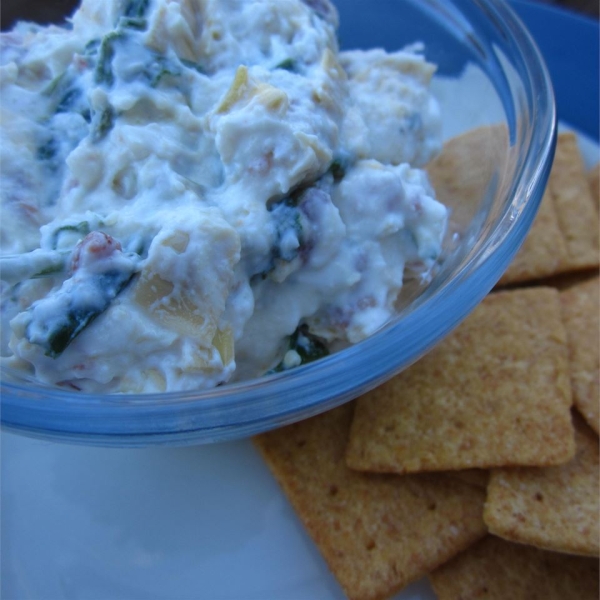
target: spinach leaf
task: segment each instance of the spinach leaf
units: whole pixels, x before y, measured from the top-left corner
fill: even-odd
[[[125,4],[123,11],[123,15],[126,17],[140,18],[145,16],[150,4],[150,0],[131,0]]]
[[[288,366],[285,355],[289,352],[293,352],[297,354],[295,366],[309,363],[329,355],[329,351],[324,341],[310,332],[307,324],[301,324],[289,338],[288,345],[285,352],[284,357],[280,363],[269,372],[274,373],[281,372],[293,367]]]
[[[77,292],[77,284],[73,286],[72,293],[61,298],[62,302],[56,303],[56,299],[51,296],[47,300],[54,301],[53,307],[59,306],[62,311],[62,315],[55,315],[56,318],[51,319],[46,331],[46,337],[41,344],[46,350],[46,355],[55,358],[60,355],[75,338],[98,316],[107,309],[110,304],[132,279],[134,271],[120,271],[115,270],[96,275],[90,280],[84,282],[88,287],[86,294],[79,296]],[[90,287],[96,296],[95,302],[86,302]],[[43,303],[45,299],[38,302]]]
[[[112,69],[112,61],[114,57],[116,44],[124,37],[124,33],[118,29],[109,33],[103,37],[99,45],[97,55],[96,65],[94,73],[94,80],[96,84],[105,84],[110,87],[114,82],[114,75]]]
[[[290,196],[281,201],[271,208],[275,227],[275,242],[271,251],[271,257],[273,261],[280,259],[287,262],[294,260],[299,255],[299,249],[302,244],[303,238],[303,218],[296,199]],[[291,237],[296,238],[300,244],[295,248],[290,248],[288,243]]]
[[[52,232],[51,243],[53,249],[57,249],[59,245],[60,239],[63,233],[70,232],[77,233],[81,238],[85,236],[90,233],[90,225],[88,221],[83,221],[76,224],[72,224],[62,225]]]
[[[161,80],[166,76],[177,76],[181,75],[181,67],[164,55],[153,54],[151,61],[145,65],[142,72],[142,76],[146,79],[151,87],[157,87]]]
[[[147,20],[142,18],[124,17],[120,17],[118,24],[118,28],[123,29],[131,29],[139,31],[145,31],[147,28]]]
[[[92,143],[97,143],[106,137],[106,136],[112,128],[114,124],[115,115],[112,106],[108,106],[102,110],[95,113],[92,118],[90,136]]]
[[[194,70],[199,73],[202,74],[206,74],[206,70],[200,64],[193,61],[191,61],[187,59],[182,59],[180,58],[179,60],[184,67]]]
[[[275,69],[281,69],[286,70],[292,72],[296,72],[297,70],[297,65],[295,60],[291,58],[289,58],[284,60],[275,66]]]
[[[55,137],[51,135],[50,137],[39,146],[38,145],[36,156],[38,160],[43,161],[53,161],[57,154],[58,150],[58,143]]]
[[[71,68],[55,77],[42,93],[45,96],[51,99],[53,113],[61,113],[73,111],[83,113],[85,109],[82,103],[83,97],[83,92],[78,82],[78,77],[72,72]]]
[[[71,256],[72,276],[64,281],[61,287],[34,303],[27,311],[29,318],[25,334],[30,343],[40,345],[44,350],[46,355],[55,358],[60,355],[77,336],[95,319],[105,311],[136,274],[139,256],[122,254],[120,243],[109,236],[100,232],[91,232],[76,247]]]

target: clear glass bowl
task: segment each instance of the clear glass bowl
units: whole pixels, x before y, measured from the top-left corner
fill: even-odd
[[[1,387],[1,421],[5,428],[37,436],[98,445],[131,446],[204,443],[245,437],[329,410],[368,391],[412,364],[458,325],[498,282],[529,230],[541,200],[553,156],[556,134],[556,115],[551,83],[540,53],[522,23],[503,0],[376,0],[337,0],[341,20],[340,41],[341,49],[383,47],[391,51],[418,40],[425,43],[427,59],[438,64],[442,110],[446,113],[447,137],[483,123],[494,105],[506,133],[492,140],[499,159],[491,165],[477,202],[454,208],[453,232],[447,241],[446,259],[428,287],[407,285],[399,315],[369,339],[318,361],[280,374],[200,392],[135,395],[93,395],[46,387],[3,369]],[[445,80],[461,74],[468,62],[480,69],[488,86],[483,88]]]

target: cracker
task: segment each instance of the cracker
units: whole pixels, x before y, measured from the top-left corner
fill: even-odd
[[[316,417],[255,437],[255,443],[350,600],[374,600],[387,597],[411,582],[420,578],[486,534],[481,516],[485,494],[482,490],[445,478],[410,476],[404,477],[364,474],[351,471],[345,465],[344,454],[353,406],[348,404]]]
[[[600,544],[599,456],[598,437],[579,416],[575,415],[574,421],[576,428],[576,456],[567,465],[553,467],[502,469],[492,470],[489,483],[484,518],[491,532],[508,540],[559,552],[595,556],[599,556]]]
[[[558,274],[597,267],[599,263],[598,228],[598,215],[575,134],[570,131],[558,134],[555,156],[547,186],[530,231],[521,248],[499,282],[500,286],[538,280]],[[490,196],[494,183],[505,169],[509,159],[506,129],[503,125],[478,127],[446,142],[439,156],[426,167],[438,199],[451,210],[450,228],[468,236],[468,223],[477,222],[476,216]]]
[[[587,175],[588,184],[590,188],[591,195],[597,210],[600,210],[600,162],[595,165],[595,166],[588,170]]]
[[[503,171],[508,149],[508,139],[506,127],[501,125],[479,127],[468,131],[445,142],[441,152],[426,168],[438,199],[451,210],[451,226],[458,224],[460,232],[464,232],[482,207],[486,197],[489,193],[490,184],[497,179],[496,175]]]
[[[600,433],[600,321],[600,280],[597,276],[592,279],[578,284],[561,292],[560,298],[567,332],[571,370],[571,381],[574,403],[596,433]]]
[[[555,275],[563,270],[563,265],[568,264],[568,252],[567,245],[560,228],[557,214],[550,190],[547,188],[544,194],[536,216],[530,230],[521,247],[498,283],[499,286],[537,280]]]
[[[492,536],[488,536],[468,550],[431,574],[429,578],[439,600],[473,600],[483,598],[487,600],[598,600],[599,594],[598,578],[599,574],[598,561],[594,559],[548,552],[524,545],[514,544]]]
[[[591,194],[583,160],[579,150],[576,135],[571,132],[564,132],[558,135],[556,151],[547,186],[537,216],[527,237],[512,263],[499,281],[499,285],[512,284],[541,279],[556,274],[597,267],[600,261],[598,239],[598,213]]]
[[[549,186],[556,209],[560,227],[566,242],[569,256],[568,263],[562,267],[564,271],[597,267],[599,263],[598,217],[587,179],[584,162],[579,149],[576,135],[572,132],[563,132],[558,137],[555,156],[549,179]]]
[[[512,465],[548,465],[566,463],[575,453],[570,411],[571,399],[565,330],[561,318],[558,290],[538,287],[500,292],[489,295],[453,333],[416,364],[358,400],[346,456],[350,468],[366,471],[403,473],[427,471],[440,471]]]

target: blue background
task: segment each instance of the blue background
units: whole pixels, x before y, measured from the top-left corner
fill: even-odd
[[[599,41],[599,25],[596,20],[560,9],[522,1],[512,0],[510,3],[525,23],[540,49],[549,69],[555,90],[558,117],[598,141],[600,104],[599,93],[600,68],[599,61],[600,48]]]
[[[538,1],[509,0],[509,3],[524,23],[539,47],[549,69],[554,87],[559,119],[567,122],[596,141],[599,137],[599,70],[599,25],[597,20],[569,11],[544,4]],[[381,0],[365,9],[365,0],[334,0],[342,15],[339,37],[341,48],[347,49],[346,42],[351,41],[350,47],[367,48],[380,45],[389,50],[396,50],[401,45],[418,40],[424,42],[428,59],[437,65],[440,73],[447,75],[458,74],[465,61],[473,58],[471,50],[458,44],[450,26],[444,31],[444,20],[440,21],[442,27],[433,32],[419,16],[422,10],[418,0],[405,3],[402,8],[402,20],[397,18],[398,11],[397,0]],[[467,0],[456,0],[461,10],[478,15],[477,5]]]

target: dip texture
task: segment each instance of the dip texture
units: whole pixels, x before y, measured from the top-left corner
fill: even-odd
[[[2,218],[0,224],[2,299],[2,362],[41,381],[87,391],[121,393],[206,389],[230,381],[290,368],[371,335],[391,317],[406,274],[425,276],[438,258],[448,217],[421,168],[440,148],[441,117],[428,85],[436,68],[425,60],[419,45],[389,54],[381,50],[339,52],[336,38],[337,12],[326,0],[85,0],[65,28],[22,23],[0,37],[0,141]]]

